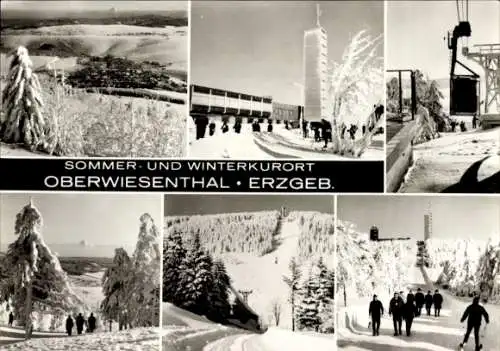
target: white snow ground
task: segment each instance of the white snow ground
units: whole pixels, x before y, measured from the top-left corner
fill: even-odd
[[[300,130],[286,130],[283,124],[273,124],[273,134],[266,133],[267,124],[262,122],[261,127],[262,132],[256,135],[252,132],[251,124],[243,123],[241,133],[237,135],[232,129],[233,123],[229,123],[230,130],[223,135],[220,129],[222,124],[218,119],[216,125],[216,133],[212,136],[208,136],[208,130],[206,137],[195,141],[195,127],[193,122],[189,124],[190,134],[188,155],[193,158],[206,159],[243,159],[266,160],[280,158],[318,159],[341,160],[353,159],[322,151],[323,142],[317,143],[313,146],[312,140],[304,140],[300,135]],[[360,159],[367,160],[384,160],[385,154],[383,143],[385,136],[378,135],[373,141],[374,146],[369,148]],[[300,150],[305,147],[312,150]]]
[[[155,351],[160,349],[160,342],[158,328],[139,328],[124,331],[108,333],[105,332],[68,337],[63,334],[56,334],[58,337],[39,337],[49,333],[34,333],[33,339],[29,341],[24,341],[2,346],[3,338],[0,333],[0,349],[7,351],[65,351],[69,350],[74,351],[113,351],[117,350],[124,351]],[[25,336],[20,329],[6,328],[2,327],[0,331],[18,332],[21,339]]]
[[[458,182],[464,173],[473,163],[491,155],[489,160],[480,169],[478,175],[479,181],[500,171],[500,127],[489,130],[476,130],[459,133],[441,133],[442,137],[425,143],[414,146],[414,163],[407,174],[399,192],[415,193],[422,192],[439,192]]]
[[[412,336],[408,337],[404,336],[393,337],[392,319],[386,314],[381,321],[380,336],[375,337],[371,336],[371,332],[368,328],[368,300],[360,302],[355,306],[349,306],[348,310],[354,320],[351,326],[346,326],[345,318],[346,308],[339,308],[339,318],[338,341],[339,349],[346,350],[371,350],[375,351],[406,350],[418,351],[422,350],[441,351],[456,350],[465,333],[465,324],[460,324],[460,318],[470,301],[462,301],[440,289],[444,299],[443,307],[440,317],[433,317],[433,309],[430,317],[424,314],[414,320],[412,328]],[[497,350],[500,343],[500,337],[498,333],[500,326],[500,305],[485,305],[490,317],[490,324],[484,329],[484,320],[481,334],[481,342],[484,346],[483,351],[490,351]],[[434,291],[434,287],[423,275],[418,268],[413,268],[412,273],[414,283],[410,287],[415,291],[416,287],[420,287],[425,291],[429,290]],[[472,333],[465,350],[474,350],[474,338]],[[387,313],[388,303],[388,296],[381,299]],[[404,333],[404,321],[403,323],[403,335]]]
[[[282,279],[284,275],[289,276],[289,270],[288,266],[292,257],[297,256],[298,252],[298,242],[301,232],[298,221],[294,219],[284,218],[280,230],[274,239],[280,243],[275,251],[259,257],[247,254],[227,254],[222,257],[227,269],[229,275],[233,282],[233,286],[238,290],[253,290],[248,299],[248,304],[257,313],[264,318],[264,322],[268,323],[268,317],[271,312],[271,301],[278,301],[281,305],[282,311],[280,323],[281,327],[291,327],[291,312],[290,305],[288,301],[289,293],[289,289]],[[275,263],[276,257],[278,261]]]

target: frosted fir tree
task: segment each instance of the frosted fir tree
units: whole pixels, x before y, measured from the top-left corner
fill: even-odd
[[[316,274],[314,275],[318,282],[317,299],[319,303],[319,311],[321,312],[329,305],[334,297],[333,289],[334,285],[333,274],[329,271],[324,262],[322,257],[320,257],[316,265]]]
[[[158,326],[159,322],[161,272],[160,271],[161,260],[160,243],[160,235],[159,231],[150,215],[146,213],[140,217],[140,230],[137,243],[132,260],[132,269],[128,286],[127,310],[134,327]]]
[[[181,288],[180,282],[181,272],[181,265],[186,256],[186,250],[183,245],[181,232],[175,229],[169,231],[164,241],[163,256],[163,301],[172,303],[179,306],[179,295],[178,293]]]
[[[289,276],[283,276],[283,280],[289,288],[289,301],[291,305],[292,323],[292,331],[296,330],[295,329],[296,306],[297,294],[299,290],[300,286],[300,281],[302,274],[300,270],[299,266],[293,256],[289,264],[289,269],[290,271]]]
[[[316,278],[311,274],[301,289],[299,294],[300,296],[299,302],[297,308],[297,324],[299,329],[313,330],[318,331],[321,322],[320,315],[320,303],[317,297],[318,297],[319,284]]]
[[[212,267],[213,263],[211,257],[203,249],[200,242],[200,236],[197,232],[193,238],[192,244],[187,253],[185,258],[182,263],[181,268],[181,285],[180,297],[182,307],[194,313],[202,315],[207,312],[208,296],[213,284]]]
[[[493,297],[493,300],[497,301],[500,297],[500,290],[498,284],[498,278],[500,275],[500,244],[493,245],[490,241],[485,249],[479,260],[478,267],[476,274],[479,288],[482,295],[489,299]]]
[[[3,300],[10,300],[15,314],[18,318],[18,322],[25,327],[25,333],[26,339],[30,339],[33,328],[34,312],[47,313],[58,316],[71,312],[75,312],[86,307],[76,294],[72,291],[66,274],[61,267],[59,260],[45,243],[40,232],[43,224],[42,215],[31,201],[16,215],[15,226],[15,233],[18,237],[14,242],[10,244],[4,261],[8,277],[2,283]]]
[[[212,277],[213,283],[212,288],[208,293],[209,309],[207,317],[216,322],[224,322],[229,317],[231,308],[229,300],[229,295],[228,290],[231,283],[231,279],[227,273],[224,263],[220,260],[216,260],[213,264],[212,269]]]
[[[126,316],[126,307],[128,295],[128,287],[132,265],[131,259],[127,253],[123,248],[116,248],[113,260],[113,264],[107,268],[102,278],[102,290],[105,297],[100,306],[104,317],[108,320],[113,320],[118,321],[120,326],[126,325],[127,327],[128,323]]]
[[[32,150],[39,150],[51,153],[57,151],[56,132],[52,130],[55,126],[55,120],[49,121],[42,113],[43,103],[41,94],[42,90],[38,77],[33,71],[33,64],[28,54],[28,50],[20,45],[11,56],[7,85],[3,91],[2,99],[2,103],[5,109],[5,114],[0,121],[0,140],[9,143],[23,144]]]

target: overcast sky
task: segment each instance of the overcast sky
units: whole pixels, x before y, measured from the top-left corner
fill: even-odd
[[[191,79],[192,83],[257,95],[271,95],[277,102],[298,104],[301,100],[302,89],[293,83],[303,83],[303,43],[304,31],[316,27],[316,1],[249,1],[243,2],[221,1],[192,1],[191,17]],[[383,34],[383,1],[318,1],[321,6],[321,25],[326,29],[328,37],[329,60],[340,61],[343,52],[352,37],[363,29],[369,30],[374,37]],[[378,53],[383,56],[383,44]]]
[[[427,74],[433,79],[448,78],[450,67],[450,53],[445,39],[448,31],[452,31],[458,23],[456,1],[389,1],[387,7],[387,36],[386,40],[387,50],[386,64],[389,69],[419,69]],[[471,0],[469,4],[469,20],[472,30],[471,36],[468,40],[470,49],[474,44],[500,43],[500,1],[494,0]],[[461,54],[461,48],[462,42],[459,42],[459,55],[458,59],[475,70],[480,75],[484,74],[479,66],[463,58]],[[462,73],[460,67],[456,73]]]
[[[423,217],[427,210],[430,201],[433,218],[433,236],[441,238],[469,238],[486,239],[493,236],[500,241],[500,198],[477,196],[431,196],[378,196],[339,196],[337,200],[337,210],[339,220],[345,220],[355,223],[360,232],[368,232],[372,224],[377,226],[381,237],[394,237],[398,236],[422,239],[424,234]]]
[[[77,245],[84,239],[88,245],[120,247],[125,246],[135,246],[138,237],[140,225],[139,219],[142,214],[149,213],[157,224],[161,224],[161,195],[137,194],[33,194],[34,204],[42,214],[44,225],[42,231],[43,238],[47,244],[64,244]],[[1,245],[2,249],[15,240],[14,230],[15,216],[29,201],[30,194],[1,194],[0,199],[0,211]]]
[[[195,194],[191,195],[166,195],[164,210],[166,216],[187,215],[198,215],[224,213],[264,211],[271,210],[277,210],[284,206],[291,210],[316,211],[326,213],[334,213],[334,197],[330,195],[202,195]]]
[[[91,11],[106,11],[114,8],[118,11],[148,11],[183,10],[187,10],[188,6],[187,1],[104,1],[100,0],[82,1],[69,0],[65,1],[23,1],[1,0],[1,10],[21,10],[43,12],[59,13]]]

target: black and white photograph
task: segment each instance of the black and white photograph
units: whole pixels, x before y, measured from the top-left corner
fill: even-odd
[[[203,159],[268,159],[385,160],[384,75],[384,1],[223,1],[191,1],[190,99],[188,124],[189,132],[188,157]]]
[[[161,237],[162,196],[144,194],[89,194],[5,193],[0,195],[0,350],[45,351],[70,350],[74,351],[105,350],[160,350],[160,335],[158,330],[160,321]]]
[[[172,195],[166,194],[164,210],[165,214],[163,255],[162,350],[167,351],[302,351],[306,350],[329,351],[335,349],[333,252],[334,248],[334,197],[322,195],[194,195]]]
[[[336,259],[336,285],[338,349],[343,350],[486,350],[497,350],[500,343],[499,331],[500,301],[500,203],[499,197],[483,196],[364,196],[337,196]]]
[[[416,193],[500,193],[500,30],[500,1],[453,0],[449,1],[388,1],[386,19],[386,75],[387,111],[386,192]]]
[[[0,152],[2,157],[186,157],[187,141],[186,129],[188,92],[187,83],[188,57],[188,1],[24,1],[6,0],[1,2],[2,42],[0,47],[2,104],[0,120]]]

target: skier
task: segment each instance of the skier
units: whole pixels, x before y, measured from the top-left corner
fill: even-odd
[[[422,292],[421,288],[419,288],[418,287],[417,292],[415,295],[415,299],[417,311],[417,316],[420,316],[422,308],[425,302],[425,297],[423,293]]]
[[[11,312],[9,313],[8,326],[11,327],[12,327],[14,319],[13,313]]]
[[[440,311],[442,307],[443,299],[442,295],[441,295],[437,289],[436,289],[433,297],[433,301],[434,307],[435,317],[439,317],[440,315]]]
[[[403,317],[405,320],[406,335],[409,336],[411,335],[411,328],[413,320],[416,314],[416,308],[414,303],[414,299],[409,297],[403,307]]]
[[[306,121],[302,121],[302,127],[303,133],[303,137],[306,138],[308,137],[308,122]]]
[[[462,324],[467,318],[467,329],[463,341],[460,345],[461,349],[467,342],[472,329],[474,329],[474,335],[475,339],[476,351],[478,351],[482,348],[482,344],[480,344],[479,333],[483,315],[487,324],[489,324],[489,316],[487,312],[483,306],[479,305],[480,298],[476,295],[473,299],[473,303],[468,306],[465,311],[460,321]]]
[[[79,313],[79,314],[76,318],[76,320],[77,334],[80,335],[82,334],[85,322],[85,319],[81,313]]]
[[[394,296],[390,301],[389,306],[389,313],[390,317],[392,315],[394,330],[394,336],[397,336],[402,334],[402,317],[403,307],[402,300],[398,293],[396,292],[395,291]]]
[[[71,316],[70,314],[66,320],[66,329],[68,336],[72,336],[72,331],[74,324],[73,320]]]
[[[377,299],[377,295],[373,295],[373,299],[370,303],[369,308],[369,316],[371,317],[371,321],[373,336],[375,336],[379,335],[380,324],[381,316],[382,316],[384,311],[382,303]]]
[[[94,313],[91,313],[89,318],[88,319],[88,329],[90,333],[94,333],[93,332],[96,328],[96,319],[93,314]]]
[[[476,129],[477,125],[477,118],[476,114],[473,115],[472,124],[472,128],[475,129]]]
[[[429,316],[431,315],[431,308],[433,304],[433,297],[430,290],[428,290],[428,292],[426,296],[425,297],[425,305],[428,317]]]

